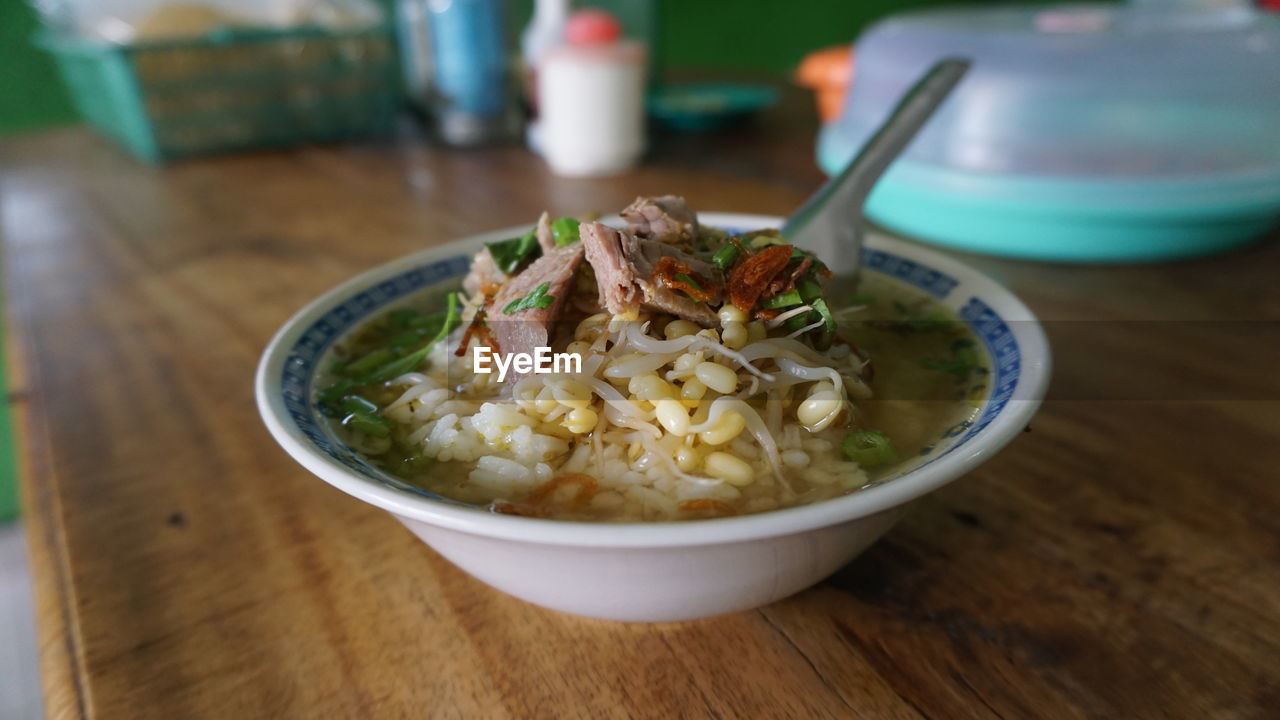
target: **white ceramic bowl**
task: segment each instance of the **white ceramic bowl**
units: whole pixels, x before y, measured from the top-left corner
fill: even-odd
[[[312,404],[312,377],[334,344],[364,320],[392,308],[423,289],[456,287],[481,243],[523,234],[527,227],[487,233],[401,258],[351,279],[308,305],[285,324],[264,352],[256,379],[257,405],[272,435],[295,460],[334,487],[391,513],[423,541],[470,574],[500,590],[539,605],[581,615],[631,621],[664,621],[693,619],[760,606],[795,593],[825,578],[885,533],[914,500],[958,478],[994,454],[1023,430],[1039,405],[1048,381],[1050,358],[1046,339],[1030,311],[1007,290],[961,263],[915,245],[872,234],[867,236],[864,269],[895,277],[916,286],[958,312],[982,341],[991,360],[991,394],[972,425],[959,427],[929,454],[915,459],[892,481],[822,503],[736,518],[664,523],[601,524],[533,519],[487,512],[410,487],[368,465],[337,442],[328,424]],[[743,230],[781,225],[777,217],[702,212],[700,219],[708,225]]]

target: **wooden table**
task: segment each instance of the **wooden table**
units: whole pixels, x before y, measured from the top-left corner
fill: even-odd
[[[1027,434],[972,475],[931,496],[881,542],[819,587],[759,610],[701,622],[649,626],[589,621],[538,609],[491,590],[441,559],[388,516],[323,484],[286,457],[265,432],[254,407],[250,377],[272,331],[303,303],[347,276],[418,248],[476,231],[530,221],[544,207],[556,214],[619,208],[639,193],[680,192],[699,208],[785,214],[821,180],[809,157],[813,127],[805,106],[792,104],[749,127],[704,139],[663,139],[645,168],[604,182],[557,179],[519,148],[464,153],[432,149],[419,140],[205,160],[162,170],[140,166],[85,132],[70,130],[10,139],[0,145],[0,206],[25,494],[36,581],[48,711],[53,718],[355,717],[1151,717],[1276,718],[1280,693],[1280,243],[1270,243],[1208,260],[1137,267],[1081,267],[967,257],[1019,293],[1046,322],[1057,364],[1051,397]]]

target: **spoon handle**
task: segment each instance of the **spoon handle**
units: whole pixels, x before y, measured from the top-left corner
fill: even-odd
[[[783,235],[796,245],[815,252],[837,276],[850,274],[857,269],[860,261],[863,206],[868,195],[882,174],[904,149],[955,87],[970,67],[968,59],[950,58],[938,62],[906,93],[882,125],[841,172],[829,180],[794,213],[790,216],[781,229]]]

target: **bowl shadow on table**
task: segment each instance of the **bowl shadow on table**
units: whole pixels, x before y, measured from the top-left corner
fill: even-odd
[[[986,529],[978,515],[958,510],[951,510],[933,498],[924,498],[915,503],[900,522],[881,539],[830,576],[818,587],[831,588],[845,594],[858,605],[860,611],[871,610],[892,615],[914,615],[928,611],[920,602],[943,591],[940,585],[946,582],[946,565],[953,562],[940,548],[945,547],[955,548],[964,543],[963,532],[944,532],[948,537],[937,537],[937,530],[920,521],[925,518],[936,519],[950,514],[957,525],[967,531],[980,531]],[[922,537],[921,532],[927,532],[936,537]]]
[[[883,674],[902,670],[897,666],[922,645],[942,647],[966,656],[982,652],[977,646],[993,646],[1035,668],[1057,668],[1077,653],[1061,638],[1049,637],[1015,621],[1019,613],[1011,613],[995,599],[1006,591],[991,592],[985,604],[975,579],[998,577],[1004,572],[1001,555],[993,550],[993,544],[1009,542],[996,536],[1017,524],[1016,517],[999,521],[989,514],[961,509],[971,505],[958,488],[919,500],[893,530],[814,589],[795,598],[803,603],[814,602],[829,610],[835,630]],[[833,590],[845,596],[835,599],[821,596],[824,590]],[[904,627],[915,637],[903,639]]]
[[[930,583],[932,579],[926,569],[931,563],[913,552],[896,537],[903,532],[896,527],[875,544],[831,575],[821,586],[833,588],[847,594],[860,603],[886,609],[892,609],[904,606],[923,589],[921,584]]]
[[[954,642],[974,634],[987,642],[1021,644],[1041,661],[1054,665],[1060,653],[1009,621],[1010,615],[992,603],[981,611],[983,593],[992,598],[1003,592],[985,593],[969,579],[999,577],[1002,561],[994,545],[1010,542],[1012,536],[1001,538],[999,533],[1009,533],[1017,519],[998,520],[984,512],[964,510],[969,498],[961,497],[962,487],[917,501],[895,528],[808,593],[821,594],[826,589],[843,594],[838,600],[798,597],[801,602],[814,601],[837,610],[836,626],[843,626],[846,639],[862,645],[850,633],[867,637],[866,626],[906,623],[917,626],[933,626]],[[844,620],[851,620],[851,626],[844,626]]]

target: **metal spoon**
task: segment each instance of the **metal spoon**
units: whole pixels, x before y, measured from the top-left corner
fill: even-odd
[[[938,62],[906,93],[884,123],[841,172],[826,183],[787,219],[781,230],[782,235],[796,245],[817,254],[837,277],[851,275],[859,268],[862,244],[863,209],[866,199],[876,182],[948,96],[970,67],[968,59],[950,58]]]

